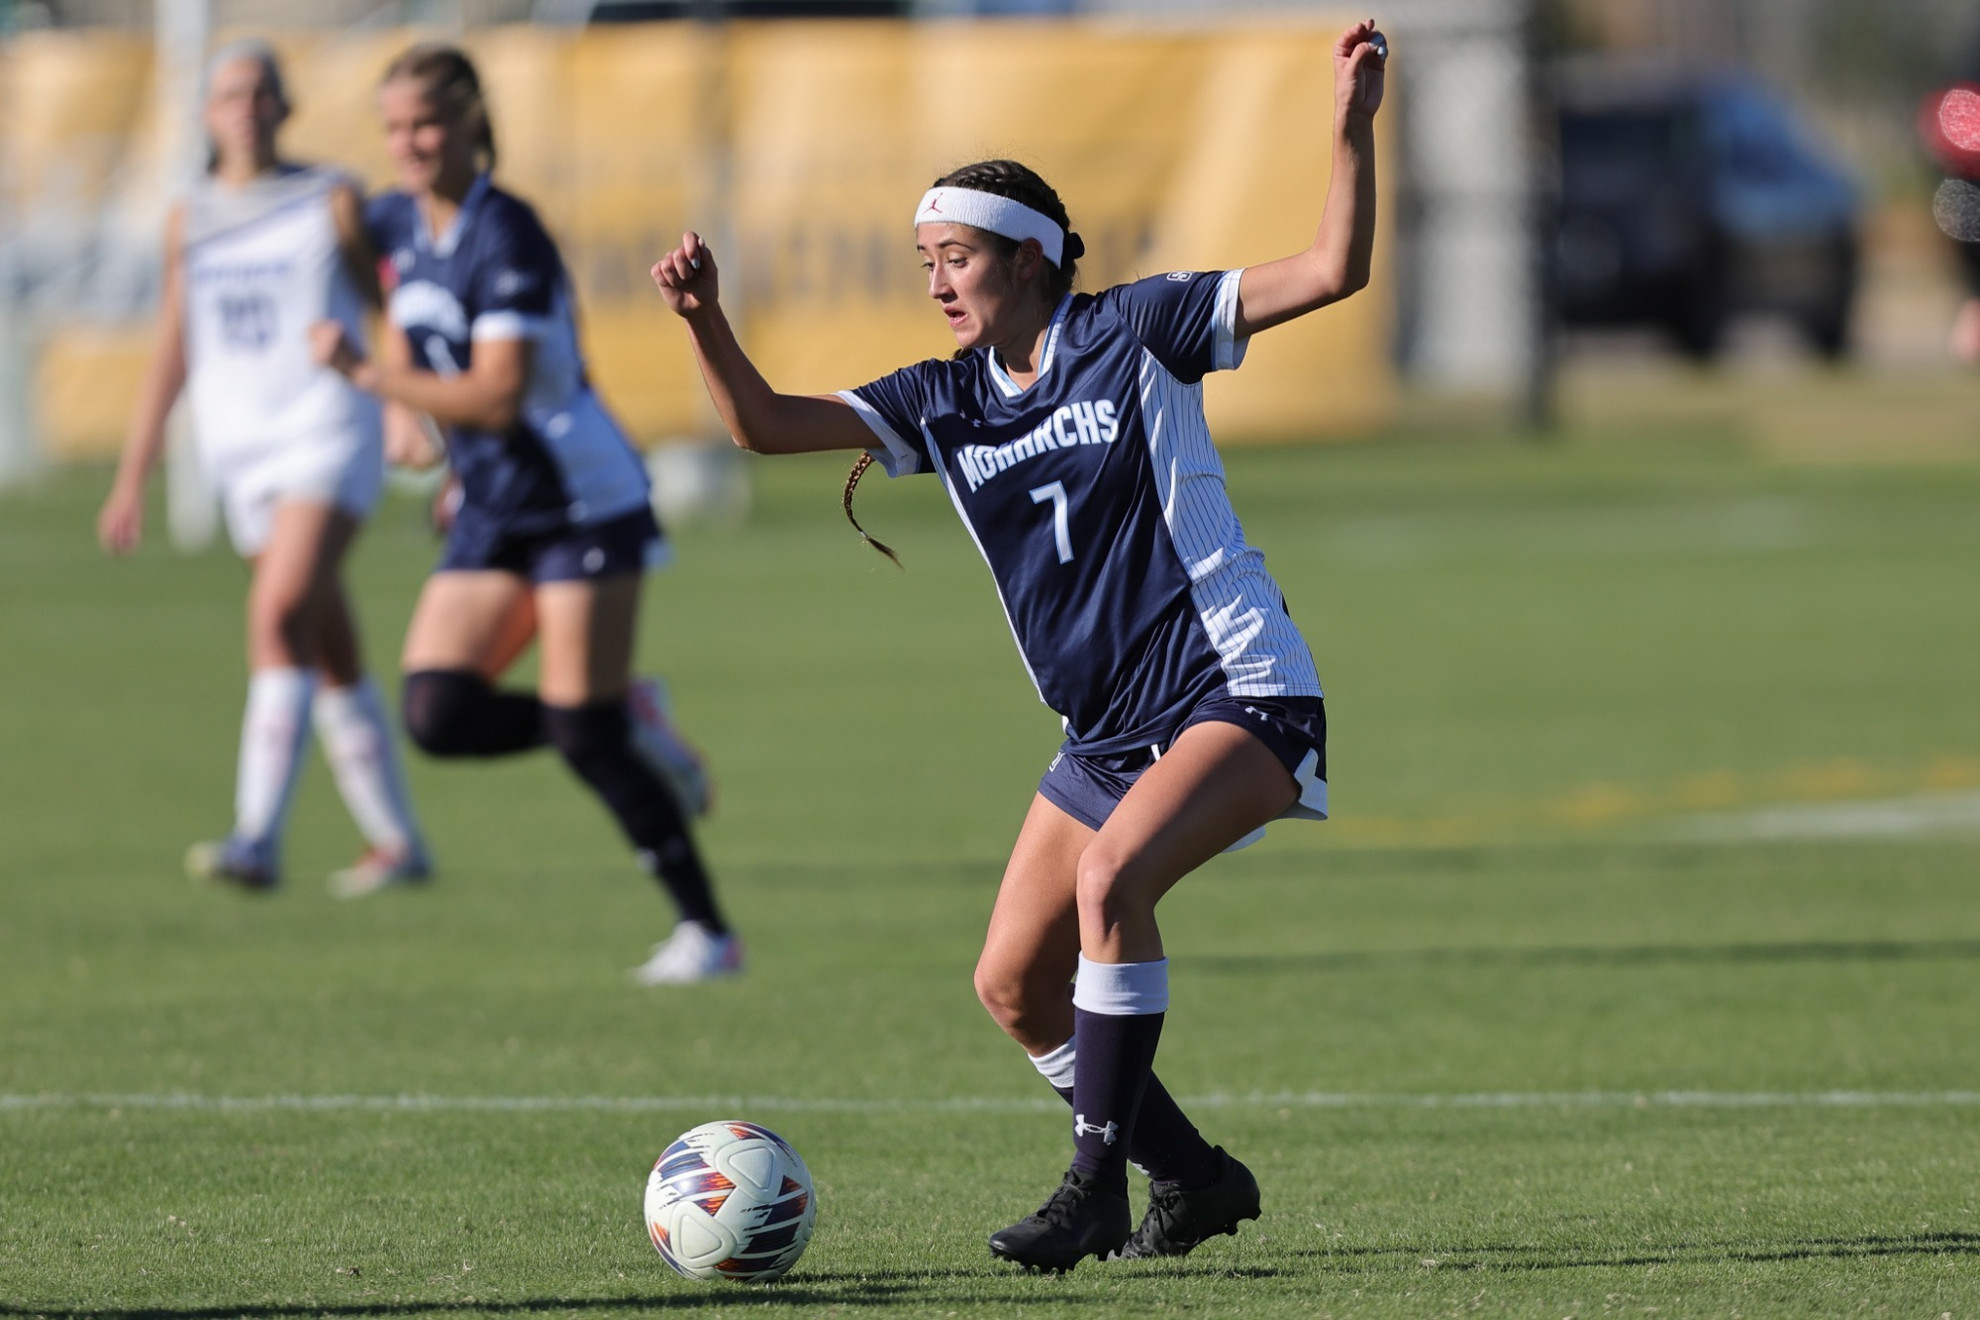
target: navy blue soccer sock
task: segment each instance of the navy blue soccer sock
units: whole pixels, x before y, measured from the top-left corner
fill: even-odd
[[[673,794],[632,747],[629,713],[623,697],[576,707],[544,706],[544,722],[550,738],[572,768],[604,801],[648,868],[669,892],[684,920],[697,922],[718,935],[729,929],[717,908],[710,881]]]
[[[1183,1111],[1157,1075],[1150,1072],[1127,1144],[1126,1159],[1156,1181],[1179,1183],[1188,1188],[1204,1187],[1215,1181],[1220,1167],[1214,1150]],[[1057,1081],[1047,1074],[1052,1089],[1070,1106],[1075,1103],[1074,1085]],[[1062,1055],[1069,1063],[1077,1053],[1071,1041],[1051,1055],[1033,1057],[1034,1065],[1042,1065],[1047,1058]],[[1076,1078],[1076,1064],[1067,1071]]]
[[[1073,1167],[1125,1196],[1127,1153],[1161,1033],[1168,997],[1166,961],[1123,964],[1096,964],[1081,955],[1074,996],[1076,1065],[1073,1086],[1075,1150]]]

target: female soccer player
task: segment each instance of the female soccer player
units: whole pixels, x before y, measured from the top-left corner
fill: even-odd
[[[1156,902],[1188,872],[1282,816],[1325,817],[1322,691],[1308,649],[1232,511],[1202,413],[1200,378],[1238,365],[1250,336],[1351,294],[1367,282],[1374,229],[1373,120],[1382,98],[1387,43],[1364,21],[1336,42],[1333,176],[1317,236],[1305,252],[1224,274],[1179,272],[1082,296],[1069,292],[1081,244],[1055,193],[1013,161],[983,161],[939,179],[915,211],[916,244],[935,298],[961,349],[953,360],[923,362],[836,397],[777,394],[743,353],[721,310],[715,255],[691,232],[651,272],[667,304],[684,319],[713,400],[739,445],[768,454],[864,448],[893,474],[936,472],[987,560],[1028,670],[1071,736],[1043,776],[1002,881],[975,979],[981,1001],[1075,1109],[1073,1166],[1040,1211],[989,1238],[993,1254],[1029,1266],[1063,1271],[1087,1256],[1179,1254],[1259,1213],[1258,1185],[1244,1166],[1204,1141],[1150,1071],[1169,995]],[[1153,1175],[1149,1210],[1132,1234],[1125,1170],[1130,1158]]]
[[[307,330],[326,316],[358,335],[366,300],[377,301],[376,273],[363,236],[358,192],[338,173],[284,162],[277,153],[277,134],[289,111],[280,67],[270,47],[245,41],[221,49],[207,67],[203,114],[211,165],[168,218],[164,291],[155,345],[112,491],[98,518],[99,539],[112,554],[129,553],[142,535],[145,482],[164,445],[166,419],[181,390],[190,387],[200,456],[223,498],[231,539],[253,566],[247,613],[250,682],[239,756],[235,823],[225,842],[194,845],[186,861],[193,874],[261,891],[278,884],[282,824],[305,754],[311,712],[344,800],[370,844],[361,861],[330,879],[339,894],[426,878],[430,864],[409,804],[388,719],[361,662],[357,634],[340,578],[343,558],[380,492],[384,473],[377,405],[312,360]]]
[[[645,985],[694,981],[740,971],[741,944],[723,920],[685,818],[706,805],[699,763],[665,723],[650,690],[635,691],[630,675],[643,573],[664,551],[643,465],[586,380],[564,266],[532,208],[491,182],[496,147],[477,72],[462,51],[442,45],[418,45],[391,62],[378,92],[387,145],[402,190],[377,197],[367,213],[372,238],[395,272],[381,354],[368,361],[336,321],[315,327],[316,353],[362,389],[442,423],[460,493],[440,563],[421,594],[404,647],[404,715],[412,740],[435,757],[494,757],[552,744],[604,802],[680,909],[680,924],[633,975]],[[491,683],[527,644],[533,630],[541,651],[537,693],[498,691]]]

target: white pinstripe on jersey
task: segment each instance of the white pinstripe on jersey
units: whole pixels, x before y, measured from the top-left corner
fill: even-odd
[[[1323,696],[1311,651],[1284,608],[1282,592],[1266,570],[1262,552],[1248,545],[1228,496],[1223,469],[1205,421],[1201,383],[1185,384],[1171,375],[1151,353],[1143,351],[1139,373],[1142,416],[1152,471],[1169,536],[1190,582],[1191,600],[1219,658],[1233,697]],[[1220,368],[1234,367],[1243,356],[1243,345],[1235,340],[1236,290],[1241,271],[1226,272],[1218,292],[1217,347]]]

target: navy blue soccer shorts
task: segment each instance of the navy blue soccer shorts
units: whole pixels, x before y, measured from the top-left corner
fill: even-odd
[[[1293,776],[1300,797],[1280,818],[1327,819],[1326,732],[1324,700],[1317,697],[1246,698],[1218,695],[1197,705],[1165,740],[1124,754],[1084,755],[1062,748],[1041,779],[1037,791],[1053,804],[1091,828],[1099,830],[1131,786],[1188,727],[1208,722],[1222,722],[1246,729],[1267,746]],[[1262,829],[1233,844],[1230,851],[1256,841]]]
[[[476,514],[472,506],[463,506],[457,515],[435,571],[500,571],[515,574],[539,585],[550,582],[599,580],[641,573],[665,561],[667,544],[650,509],[643,507],[596,525],[556,528],[545,532],[519,533],[504,529],[496,520]]]

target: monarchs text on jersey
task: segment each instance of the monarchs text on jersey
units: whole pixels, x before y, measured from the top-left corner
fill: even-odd
[[[891,474],[938,473],[989,566],[1021,653],[1042,699],[1064,718],[1072,747],[1089,752],[1128,750],[1166,737],[1195,704],[1210,696],[1321,696],[1313,659],[1257,549],[1246,545],[1203,414],[1201,377],[1239,364],[1246,344],[1235,335],[1239,273],[1177,273],[1062,299],[1044,340],[1035,381],[1020,389],[989,349],[911,366],[843,394],[882,442],[873,452]]]
[[[395,192],[376,197],[367,208],[367,226],[375,246],[392,264],[387,315],[404,332],[417,364],[444,377],[468,371],[477,341],[525,339],[531,342],[530,371],[518,419],[506,433],[461,425],[448,428],[449,455],[468,506],[514,533],[534,533],[605,522],[645,506],[649,486],[642,463],[586,379],[564,266],[554,244],[531,208],[481,175],[470,189],[453,223],[442,234],[431,234],[412,196]]]

